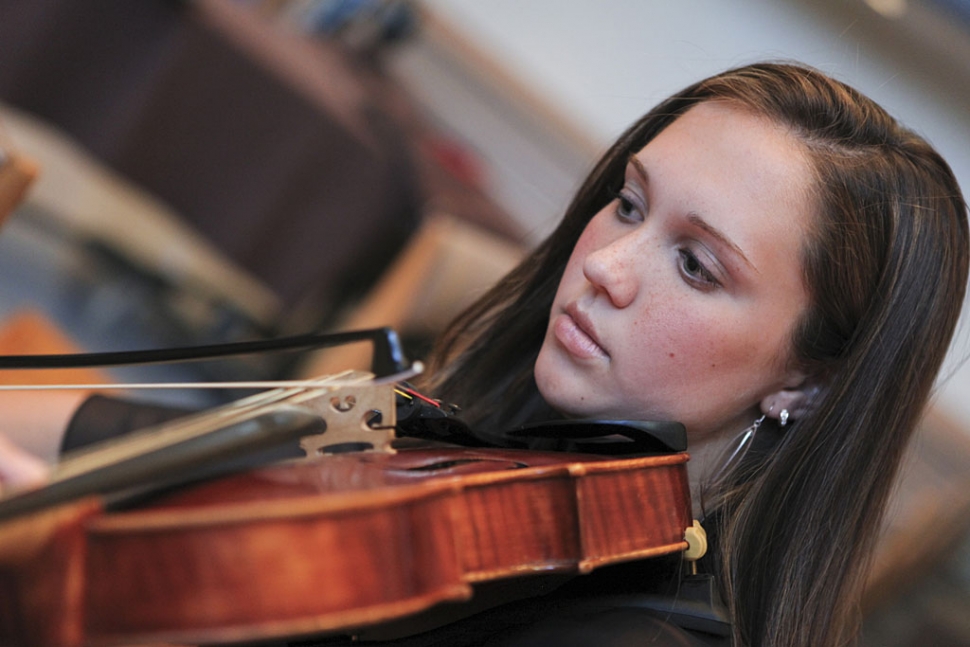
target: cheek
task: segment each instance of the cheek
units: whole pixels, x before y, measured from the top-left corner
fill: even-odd
[[[764,341],[757,326],[748,321],[742,321],[725,315],[711,319],[686,322],[681,331],[689,352],[688,356],[694,359],[696,366],[712,370],[727,370],[734,366],[746,365],[761,354],[759,348]]]
[[[633,379],[640,383],[662,381],[665,386],[675,387],[693,386],[741,371],[748,371],[761,355],[761,337],[758,330],[720,313],[710,316],[701,316],[697,309],[682,309],[666,308],[655,316],[644,314],[635,321],[633,338],[638,340],[631,354],[635,359],[630,368],[637,374]]]

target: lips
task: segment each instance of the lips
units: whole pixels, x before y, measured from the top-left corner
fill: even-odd
[[[559,315],[554,322],[553,332],[558,340],[570,354],[581,359],[610,358],[609,353],[601,346],[592,322],[587,315],[574,304],[569,304],[565,309],[564,313]]]

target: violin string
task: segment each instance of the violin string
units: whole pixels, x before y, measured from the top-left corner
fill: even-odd
[[[417,399],[437,408],[441,407],[441,403],[424,395],[410,387],[399,385],[396,390],[396,392],[412,400]]]
[[[279,381],[252,381],[222,382],[146,383],[95,383],[61,384],[0,385],[0,391],[63,390],[123,390],[212,389],[262,389],[285,388],[319,388],[321,383],[311,380],[281,380]]]
[[[299,404],[319,397],[327,392],[347,387],[378,387],[391,385],[414,376],[424,368],[420,363],[415,363],[409,370],[387,377],[375,379],[372,374],[360,371],[348,371],[312,380],[294,381],[303,385],[296,387],[281,387],[281,382],[270,382],[274,388],[235,401],[230,403],[154,427],[149,427],[70,455],[57,465],[52,476],[53,481],[65,480],[78,474],[90,472],[125,459],[208,433],[271,412],[282,404]],[[85,388],[107,388],[106,385],[91,385]],[[122,384],[117,388],[128,388]]]
[[[395,383],[411,378],[424,368],[417,361],[409,370],[390,376],[376,379],[369,372],[347,371],[313,380],[275,381],[264,382],[270,389],[194,415],[156,427],[149,427],[98,447],[79,451],[60,462],[52,475],[53,480],[61,480],[111,464],[134,455],[203,434],[270,411],[281,402],[297,403],[318,397],[325,392],[348,386],[382,386]],[[25,390],[35,387],[45,391],[50,388],[113,389],[125,389],[140,386],[147,388],[173,388],[210,387],[213,383],[186,383],[170,384],[157,383],[141,385],[120,384],[52,385],[0,385],[0,389],[10,386],[14,390]],[[237,386],[242,382],[226,383]],[[163,426],[165,433],[158,433]]]
[[[293,397],[304,393],[310,399],[339,388],[374,384],[368,373],[349,371],[343,374],[313,382],[313,388],[276,388],[177,420],[146,428],[68,456],[58,464],[53,475],[53,480],[62,480],[112,464],[139,454],[160,449],[166,446],[205,434],[272,411],[282,403],[296,403]]]

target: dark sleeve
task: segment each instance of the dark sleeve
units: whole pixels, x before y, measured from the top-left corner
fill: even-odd
[[[60,448],[61,454],[95,443],[122,435],[132,431],[168,421],[189,414],[191,410],[145,403],[95,394],[80,405],[68,425]]]
[[[521,628],[505,636],[501,636],[485,644],[496,647],[641,647],[649,645],[655,647],[712,647],[727,645],[721,637],[685,630],[653,612],[633,607],[618,606],[613,608],[590,610],[577,609],[573,613],[551,617],[525,628]]]
[[[564,582],[554,579],[551,590],[514,600],[424,632],[404,635],[395,639],[378,640],[373,633],[363,630],[357,640],[335,637],[308,643],[307,647],[342,647],[352,644],[379,647],[727,647],[730,643],[730,622],[712,620],[710,611],[691,603],[691,598],[702,598],[691,580],[661,582],[656,579],[666,575],[680,560],[672,558],[657,558],[607,566]],[[516,591],[515,582],[544,582],[522,578],[517,580],[484,583],[476,586],[476,594],[492,598],[487,589],[498,587],[501,596]]]
[[[726,637],[680,627],[662,614],[633,605],[606,599],[595,599],[565,603],[536,598],[517,601],[423,633],[387,641],[335,637],[317,642],[306,643],[307,647],[342,647],[352,645],[368,645],[375,647],[728,647],[730,640]]]

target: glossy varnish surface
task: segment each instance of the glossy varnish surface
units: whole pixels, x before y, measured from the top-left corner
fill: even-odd
[[[405,450],[393,455],[354,454],[280,465],[190,487],[128,510],[88,515],[74,525],[83,537],[63,560],[82,564],[82,591],[67,595],[78,611],[65,617],[80,627],[62,631],[61,642],[32,641],[25,644],[98,645],[150,642],[227,642],[350,630],[404,617],[442,602],[468,599],[473,583],[533,573],[586,571],[602,564],[674,552],[687,548],[682,536],[690,521],[684,454],[620,460],[566,454],[447,448]],[[0,570],[0,593],[14,612],[27,594],[17,589],[22,563],[10,559]],[[63,643],[65,633],[80,637]]]

